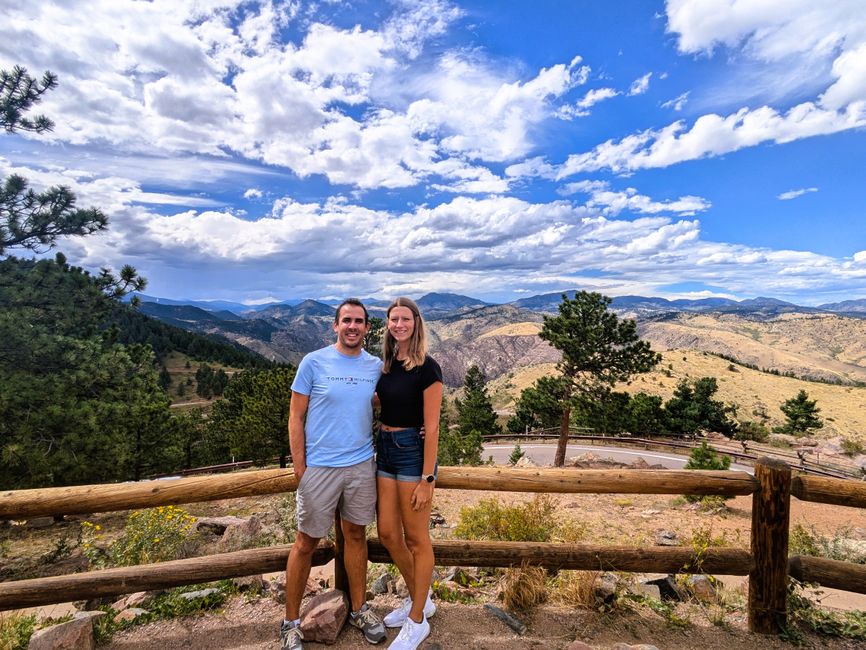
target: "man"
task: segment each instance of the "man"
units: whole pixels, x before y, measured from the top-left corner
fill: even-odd
[[[298,478],[297,501],[298,532],[287,561],[286,578],[286,617],[281,626],[281,650],[301,650],[303,637],[300,628],[299,608],[310,571],[312,555],[320,539],[328,534],[339,505],[344,543],[344,562],[349,584],[352,624],[360,629],[369,643],[380,643],[386,636],[384,625],[365,602],[367,561],[366,526],[375,519],[376,499],[375,465],[372,442],[372,400],[376,384],[381,373],[382,361],[363,350],[364,339],[369,329],[369,318],[365,306],[356,299],[346,299],[337,309],[333,326],[337,339],[335,344],[308,354],[301,360],[292,388],[289,422],[289,438],[294,470]]]

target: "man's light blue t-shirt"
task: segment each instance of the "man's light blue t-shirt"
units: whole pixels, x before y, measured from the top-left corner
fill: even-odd
[[[343,355],[333,345],[307,354],[301,361],[292,385],[293,391],[310,396],[306,418],[305,433],[306,465],[314,467],[346,467],[365,461],[373,456],[372,435],[372,400],[376,385],[381,373],[382,361],[363,350],[356,356]]]

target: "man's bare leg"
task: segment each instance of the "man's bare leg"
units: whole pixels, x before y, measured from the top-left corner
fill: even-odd
[[[367,550],[366,527],[342,519],[341,526],[344,537],[344,565],[349,583],[351,611],[358,612],[366,601],[366,580],[368,555]]]
[[[298,531],[287,560],[285,593],[286,597],[286,620],[293,621],[299,619],[300,615],[299,611],[302,598],[310,573],[313,553],[318,545],[319,539],[311,537],[302,532]],[[366,548],[365,550],[365,564],[366,562]]]

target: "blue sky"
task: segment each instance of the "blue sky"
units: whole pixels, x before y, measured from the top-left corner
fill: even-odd
[[[37,187],[63,183],[73,188],[83,205],[99,205],[112,219],[107,233],[60,242],[72,262],[94,269],[131,263],[150,280],[148,293],[165,297],[253,302],[306,297],[419,295],[431,291],[450,291],[501,301],[574,287],[614,294],[745,298],[766,295],[811,305],[866,296],[866,182],[866,17],[861,0],[692,0],[597,2],[525,1],[245,2],[221,0],[71,3],[36,0],[0,8],[0,68],[23,65],[33,74],[54,71],[61,83],[38,107],[57,122],[52,134],[0,136],[0,174],[21,173]]]

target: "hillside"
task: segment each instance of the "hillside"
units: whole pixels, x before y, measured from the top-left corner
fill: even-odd
[[[811,399],[816,399],[825,423],[819,433],[821,437],[843,436],[857,438],[866,442],[866,387],[842,386],[811,382],[766,373],[735,365],[732,370],[728,361],[713,355],[691,350],[670,350],[662,353],[663,358],[656,371],[636,377],[629,385],[618,386],[617,389],[633,393],[641,391],[668,399],[681,379],[694,379],[705,376],[717,377],[719,389],[717,399],[738,405],[738,419],[762,421],[761,412],[770,418],[765,423],[770,427],[783,424],[784,418],[778,406],[802,389],[807,391]],[[538,377],[555,372],[554,364],[550,363],[517,369],[491,382],[489,388],[496,409],[502,412],[510,412],[521,390],[531,385]]]
[[[639,322],[639,334],[657,350],[674,349],[693,349],[728,355],[742,362],[783,372],[790,372],[797,376],[849,383],[866,381],[866,320],[827,314],[807,314],[798,313],[783,315],[765,320],[730,314],[680,314],[670,319]]]

